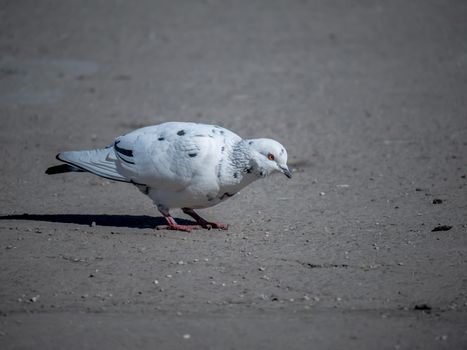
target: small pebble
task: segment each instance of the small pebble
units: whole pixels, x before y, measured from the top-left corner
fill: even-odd
[[[189,334],[185,334],[182,336],[184,337],[182,338],[187,340],[191,338],[191,335]]]
[[[429,311],[433,308],[427,304],[426,303],[422,304],[419,304],[415,305],[413,309],[419,311]]]
[[[432,229],[432,232],[443,231],[447,231],[451,229],[453,227],[449,225],[439,225]]]
[[[160,282],[156,279],[152,282],[156,285],[160,284],[158,283]]]

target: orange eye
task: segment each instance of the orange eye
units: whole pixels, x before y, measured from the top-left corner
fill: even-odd
[[[269,152],[267,158],[272,161],[275,159],[274,155],[270,153]]]

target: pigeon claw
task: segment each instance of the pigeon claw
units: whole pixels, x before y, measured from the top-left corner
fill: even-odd
[[[202,228],[210,230],[211,228],[218,229],[226,230],[228,229],[228,225],[222,223],[210,222],[206,220],[197,214],[193,209],[189,208],[182,208],[183,212],[188,215],[192,217]]]
[[[212,228],[224,230],[228,230],[228,226],[227,224],[219,223],[209,223],[209,224]]]
[[[201,223],[200,222],[201,227],[208,230],[215,229],[227,230],[228,229],[228,225],[227,224],[210,222],[205,222]]]
[[[173,230],[180,231],[189,232],[193,230],[199,229],[199,226],[197,225],[183,225],[175,224],[172,224],[168,225],[160,225],[156,226],[156,229],[159,230]]]

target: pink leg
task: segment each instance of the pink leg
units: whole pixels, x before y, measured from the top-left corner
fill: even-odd
[[[183,225],[177,224],[173,218],[174,217],[169,216],[165,217],[165,218],[168,223],[168,225],[160,225],[156,226],[157,231],[158,230],[165,230],[163,229],[172,230],[184,231],[188,232],[194,229],[198,229],[200,227],[197,225]]]
[[[195,219],[198,224],[202,227],[208,229],[214,228],[219,229],[227,230],[228,229],[228,225],[221,223],[209,222],[207,221],[203,218],[198,215],[193,209],[189,208],[182,208],[183,212],[188,215]]]
[[[177,224],[173,217],[170,214],[168,209],[158,205],[158,210],[162,213],[168,224],[169,225],[160,225],[156,226],[157,231],[158,230],[165,230],[163,229],[171,230],[175,230],[184,231],[188,232],[194,229],[198,229],[200,227],[197,225],[181,225]]]

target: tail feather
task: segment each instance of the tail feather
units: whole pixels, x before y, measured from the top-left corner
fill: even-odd
[[[45,172],[46,174],[50,175],[63,173],[74,172],[85,172],[85,170],[84,170],[68,164],[60,164],[62,165],[53,166],[48,168]]]
[[[116,159],[113,148],[112,146],[111,148],[80,151],[74,151],[64,152],[57,155],[56,158],[67,164],[65,164],[47,169],[46,174],[53,174],[72,171],[79,171],[90,172],[96,175],[113,180],[127,182],[131,182],[130,180],[118,172]]]

